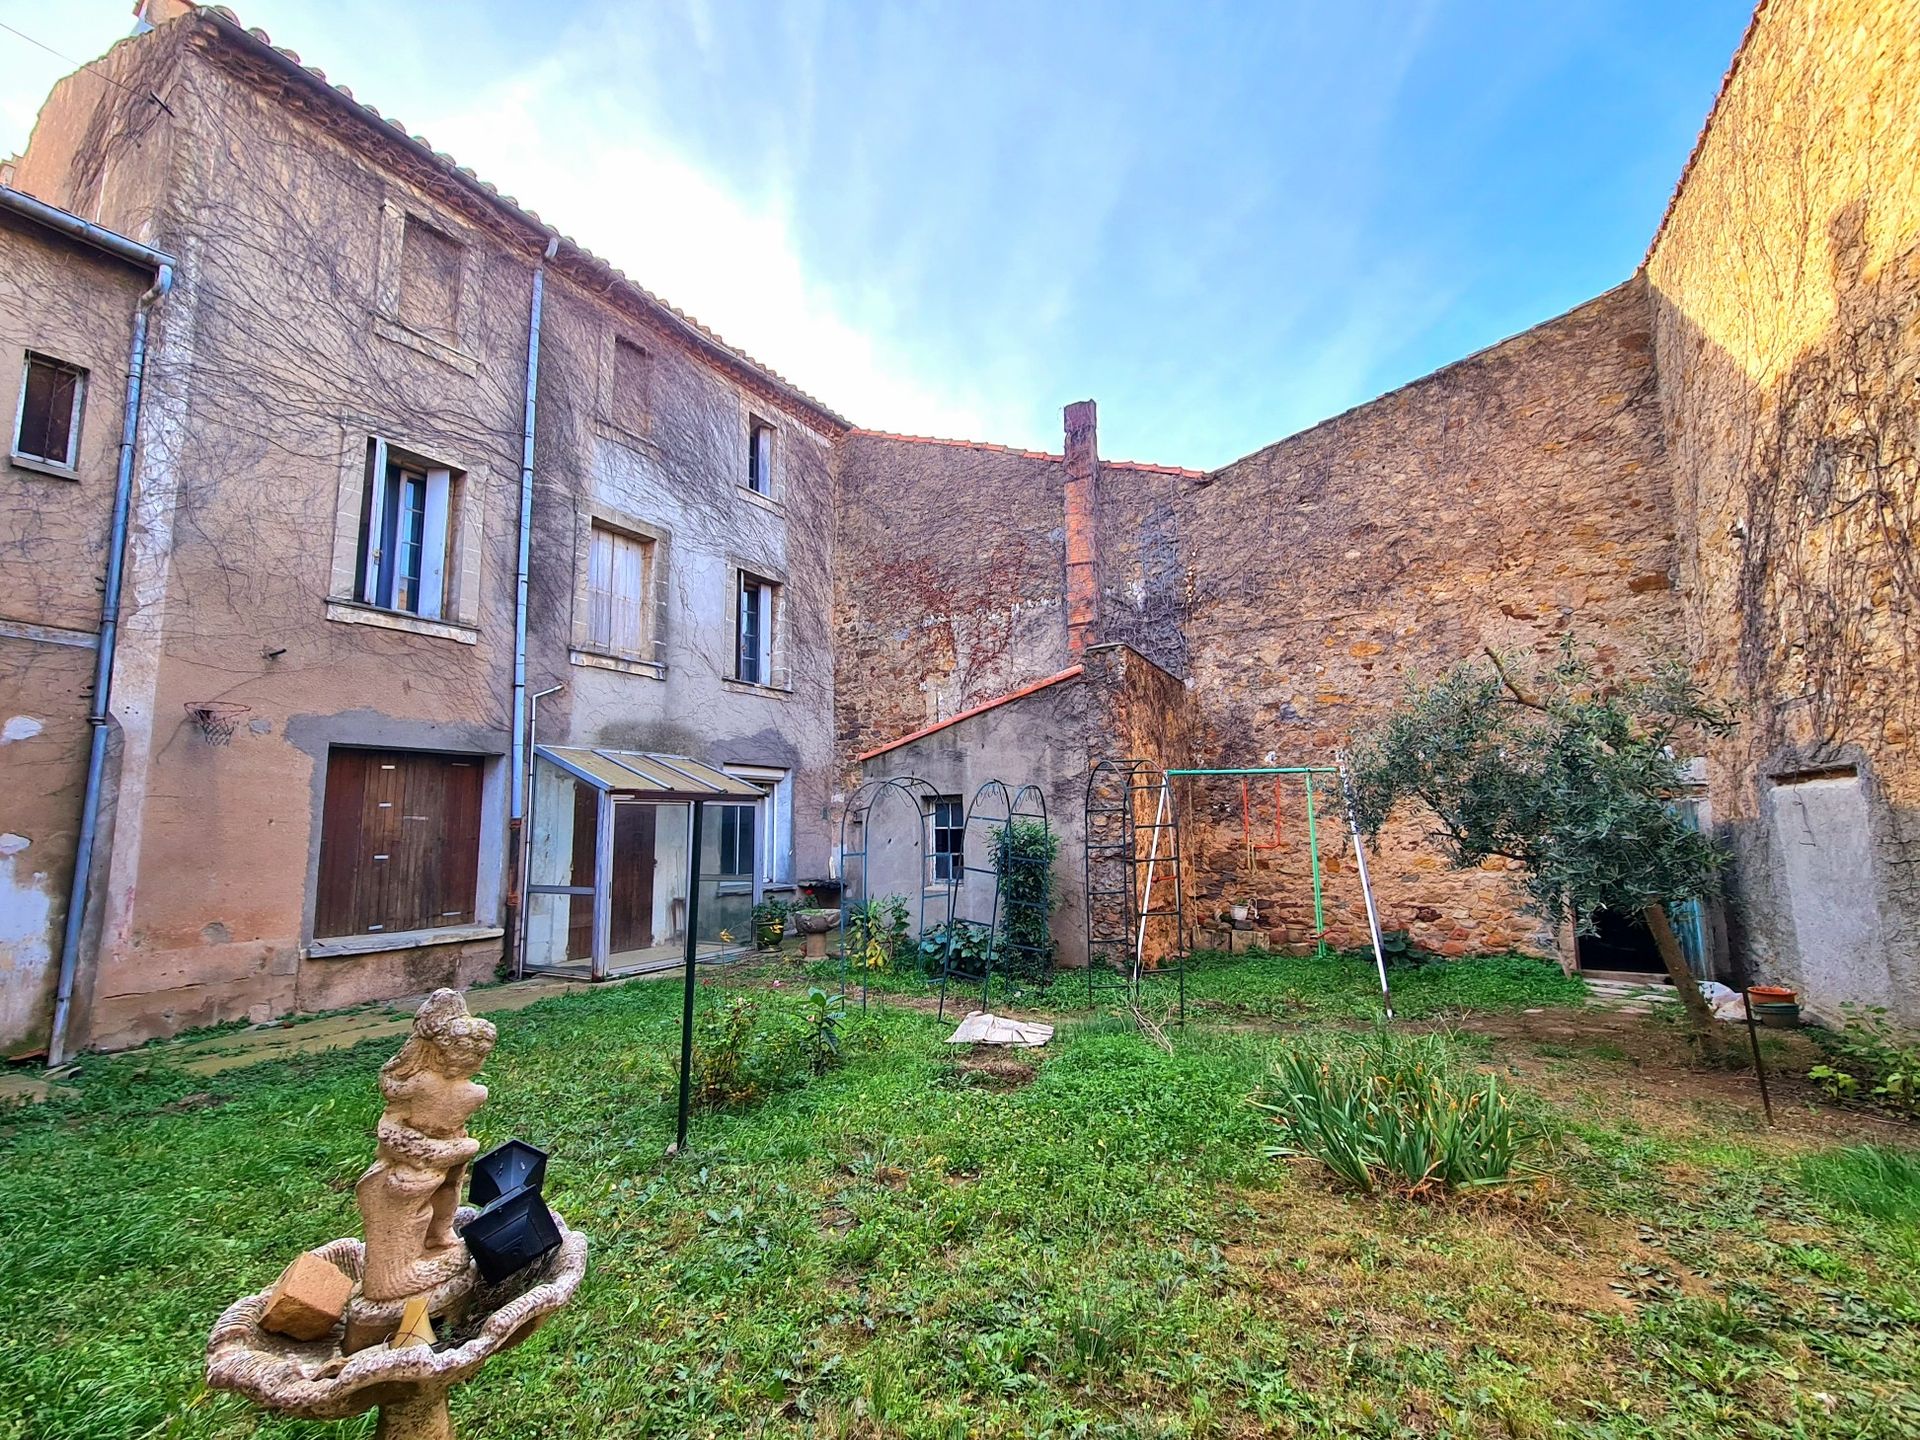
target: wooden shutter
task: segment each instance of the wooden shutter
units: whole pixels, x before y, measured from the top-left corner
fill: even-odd
[[[639,654],[645,641],[644,608],[646,580],[646,544],[631,536],[616,533],[612,538],[612,634],[614,647],[626,654]]]
[[[450,534],[451,472],[444,467],[427,470],[424,504],[419,604],[417,613],[426,618],[441,618],[446,611],[445,588]]]
[[[360,565],[360,601],[370,604],[378,603],[379,584],[385,540],[384,531],[386,510],[388,458],[386,442],[377,438],[370,441],[365,487]]]
[[[330,752],[324,799],[320,870],[314,928],[316,937],[397,933],[473,923],[476,896],[482,761],[476,757],[336,749]]]
[[[613,636],[613,533],[595,524],[590,529],[590,539],[587,594],[588,606],[587,643],[595,649],[611,649]]]

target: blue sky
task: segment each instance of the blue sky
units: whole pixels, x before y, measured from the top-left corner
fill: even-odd
[[[1062,403],[1097,398],[1103,454],[1211,468],[1575,305],[1626,278],[1639,261],[1746,22],[1747,0],[1303,3],[904,3],[900,0],[465,0],[232,0],[236,12],[649,286],[862,425],[1058,449]],[[0,21],[76,58],[92,58],[129,29],[129,0],[0,0]],[[66,64],[0,29],[0,154],[24,145],[38,101]]]

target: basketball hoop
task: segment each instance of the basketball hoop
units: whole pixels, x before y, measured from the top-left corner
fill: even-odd
[[[228,745],[242,718],[250,712],[250,707],[244,704],[214,700],[186,702],[184,707],[189,721],[199,730],[203,743],[216,747]]]

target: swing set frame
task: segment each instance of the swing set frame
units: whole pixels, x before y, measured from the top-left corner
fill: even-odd
[[[1181,865],[1179,813],[1173,781],[1239,779],[1241,784],[1245,851],[1282,849],[1278,811],[1279,786],[1290,776],[1303,782],[1311,870],[1317,955],[1326,955],[1324,873],[1319,852],[1315,777],[1335,777],[1355,844],[1356,867],[1363,893],[1385,1017],[1394,1015],[1378,913],[1348,769],[1343,754],[1330,766],[1184,767],[1159,768],[1142,759],[1102,759],[1089,773],[1085,821],[1089,1004],[1102,987],[1123,990],[1128,1004],[1137,1006],[1142,983],[1149,977],[1178,977],[1180,1023],[1185,1021],[1186,963],[1190,950]],[[1275,841],[1258,845],[1252,838],[1250,780],[1271,777],[1276,789]],[[1148,966],[1145,956],[1147,932],[1154,918],[1172,918],[1175,940],[1170,965]],[[1141,800],[1152,795],[1153,821],[1141,823]],[[1125,935],[1115,934],[1115,920],[1125,915]],[[1142,833],[1151,837],[1140,856]],[[1169,868],[1171,879],[1159,878]]]

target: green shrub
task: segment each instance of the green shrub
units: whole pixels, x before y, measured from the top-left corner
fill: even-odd
[[[990,855],[998,886],[999,943],[995,952],[995,970],[1018,980],[1041,981],[1050,973],[1054,957],[1049,918],[1053,907],[1052,868],[1058,849],[1059,837],[1040,821],[1015,819],[1003,828],[995,828],[990,835]]]
[[[948,963],[950,947],[952,964],[965,973],[980,974],[990,948],[991,930],[986,924],[957,918],[930,928],[923,932],[918,947],[922,972],[930,977],[939,975]]]
[[[1812,1034],[1828,1055],[1828,1062],[1810,1069],[1809,1076],[1833,1099],[1865,1101],[1907,1116],[1920,1118],[1920,1035],[1900,1030],[1890,1020],[1884,1007],[1865,1007],[1850,1004],[1842,1007],[1847,1019],[1839,1030],[1814,1030]]]
[[[1295,1044],[1274,1064],[1265,1097],[1256,1102],[1282,1126],[1284,1140],[1268,1152],[1276,1156],[1308,1155],[1326,1164],[1342,1181],[1362,1191],[1386,1190],[1408,1196],[1511,1184],[1543,1173],[1533,1157],[1544,1136],[1518,1112],[1511,1096],[1495,1078],[1461,1066],[1444,1037],[1408,1035],[1380,1028],[1365,1038],[1339,1037]]]
[[[838,1064],[842,1057],[842,1040],[840,1026],[845,1017],[845,996],[816,986],[810,988],[801,1013],[802,1047],[811,1073],[818,1075]]]
[[[1803,1157],[1798,1164],[1800,1182],[1809,1193],[1837,1209],[1893,1223],[1920,1223],[1920,1153],[1867,1144],[1832,1150]]]

